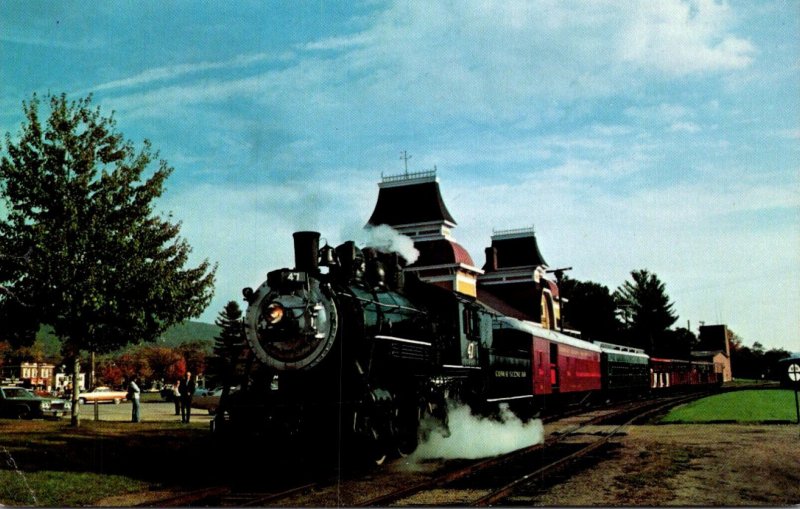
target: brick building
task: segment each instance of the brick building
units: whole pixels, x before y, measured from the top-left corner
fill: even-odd
[[[709,361],[713,362],[718,372],[722,372],[724,383],[733,380],[732,374],[730,354],[730,332],[725,325],[704,325],[699,328],[698,346],[697,350],[690,352],[693,359]]]
[[[21,384],[27,387],[50,391],[53,389],[54,379],[54,372],[55,366],[47,363],[24,362],[19,365],[11,366],[3,366],[0,370],[0,374],[4,383]]]

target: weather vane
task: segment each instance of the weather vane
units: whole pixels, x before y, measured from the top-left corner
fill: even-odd
[[[404,161],[405,169],[405,173],[407,177],[408,175],[408,160],[413,156],[408,155],[406,150],[405,152],[405,150],[400,154],[402,154],[400,158],[400,159]]]

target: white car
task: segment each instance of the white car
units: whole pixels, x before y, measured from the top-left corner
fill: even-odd
[[[126,400],[127,396],[127,391],[122,391],[114,390],[108,387],[101,386],[95,388],[91,391],[87,392],[82,392],[78,395],[78,399],[81,404],[92,403],[112,402],[116,404]]]

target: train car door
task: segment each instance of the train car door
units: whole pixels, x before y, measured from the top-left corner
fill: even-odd
[[[550,346],[550,377],[551,391],[555,393],[559,392],[559,379],[558,356],[558,344],[551,341]]]

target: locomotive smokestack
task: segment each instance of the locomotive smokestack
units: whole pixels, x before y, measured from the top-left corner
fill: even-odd
[[[318,269],[318,261],[320,233],[311,231],[300,231],[293,234],[295,255],[295,268],[300,271],[313,272]]]

